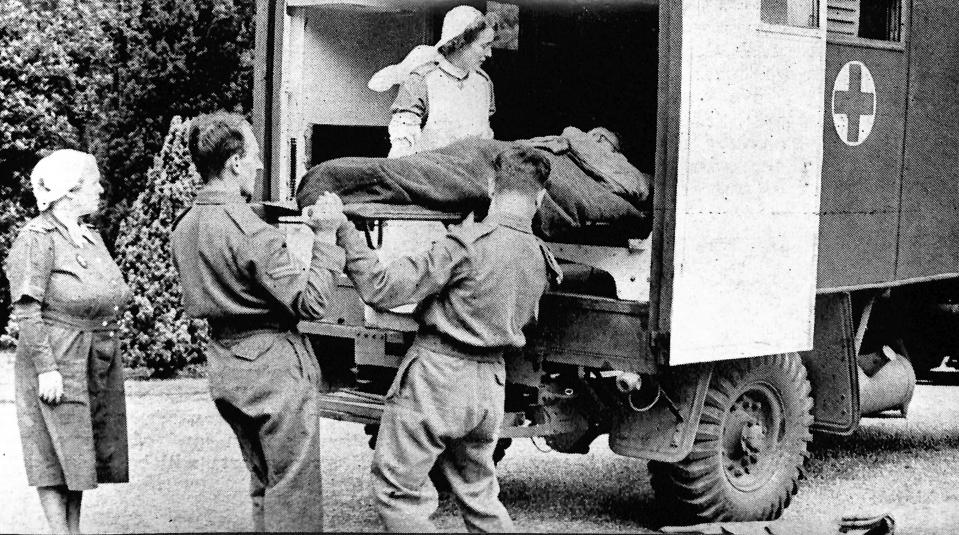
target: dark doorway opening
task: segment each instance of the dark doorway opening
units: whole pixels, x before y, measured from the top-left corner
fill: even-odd
[[[497,139],[521,139],[561,133],[567,125],[587,130],[603,125],[621,136],[623,154],[640,170],[652,172],[655,166],[657,116],[659,15],[657,7],[633,2],[572,3],[518,1],[520,9],[518,50],[494,50],[492,58],[483,66],[494,82],[497,110],[491,121]]]
[[[305,155],[308,168],[328,160],[348,156],[384,157],[388,154],[390,147],[386,126],[312,125],[311,139],[308,145],[311,151]]]

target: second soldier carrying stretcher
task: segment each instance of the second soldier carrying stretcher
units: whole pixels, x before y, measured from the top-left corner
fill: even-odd
[[[495,160],[495,177],[491,187],[491,207],[483,222],[467,222],[452,229],[426,251],[382,264],[363,236],[345,217],[337,232],[337,243],[346,250],[346,271],[364,302],[381,311],[413,303],[420,328],[386,395],[384,413],[380,423],[372,469],[375,506],[387,530],[403,532],[434,531],[429,515],[437,509],[437,492],[428,475],[435,462],[449,482],[469,531],[514,531],[509,514],[500,501],[493,457],[504,415],[505,353],[525,346],[524,328],[536,319],[541,295],[562,277],[559,267],[546,245],[532,233],[532,219],[545,194],[544,185],[550,173],[549,160],[533,148],[517,146],[503,151]],[[327,193],[325,206],[341,207],[337,196]]]

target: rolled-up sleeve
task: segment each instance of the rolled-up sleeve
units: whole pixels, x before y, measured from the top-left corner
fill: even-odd
[[[375,308],[384,310],[408,304],[416,304],[431,295],[438,293],[448,284],[455,281],[468,270],[468,254],[462,243],[448,236],[434,243],[428,250],[416,255],[398,258],[386,266],[380,262],[375,252],[368,248],[361,233],[351,225],[345,225],[338,230],[337,240],[346,252],[346,271],[364,302]]]
[[[344,271],[344,254],[341,248],[314,239],[310,266],[304,266],[288,249],[283,233],[271,228],[251,235],[245,250],[249,257],[245,263],[248,267],[250,277],[269,293],[286,313],[296,318],[310,320],[322,318],[336,285],[337,276]]]
[[[422,75],[414,73],[410,75],[407,79],[400,87],[396,97],[391,107],[391,114],[407,114],[419,117],[421,121],[424,121],[428,115],[428,101],[426,81]]]

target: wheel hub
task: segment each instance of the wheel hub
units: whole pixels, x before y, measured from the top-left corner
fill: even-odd
[[[755,421],[748,421],[742,428],[740,444],[744,452],[751,453],[762,453],[766,446],[766,431],[763,425]]]
[[[760,488],[775,472],[775,457],[779,449],[781,432],[784,425],[782,402],[774,389],[764,384],[753,384],[743,391],[729,409],[723,431],[723,455],[725,474],[732,485],[741,491],[745,492]]]

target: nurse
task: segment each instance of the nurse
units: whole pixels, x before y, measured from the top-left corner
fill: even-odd
[[[98,210],[103,189],[94,156],[74,150],[59,150],[42,159],[32,171],[31,184],[41,213],[21,229],[4,264],[10,286],[13,316],[20,325],[15,367],[16,406],[28,484],[37,487],[39,498],[51,530],[56,533],[79,533],[82,492],[103,483],[128,482],[128,453],[123,373],[117,337],[117,320],[130,297],[129,290],[98,233],[79,220]]]
[[[371,88],[390,87],[382,82],[388,75],[405,75],[404,68],[415,67],[402,84],[391,108],[392,118],[388,128],[391,144],[390,157],[398,157],[439,148],[469,137],[494,138],[489,119],[495,111],[493,84],[481,66],[492,54],[495,31],[492,19],[471,6],[457,6],[444,16],[441,38],[435,47],[435,55],[426,47],[417,47],[400,65],[388,67],[373,77],[369,84]],[[417,67],[410,64],[425,61]]]

